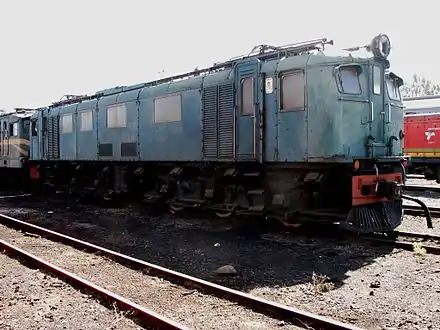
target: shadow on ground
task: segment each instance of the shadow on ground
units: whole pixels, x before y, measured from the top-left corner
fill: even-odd
[[[0,200],[0,212],[116,251],[181,272],[240,290],[247,291],[260,287],[289,286],[312,282],[313,273],[328,276],[336,287],[343,285],[349,271],[353,271],[373,263],[376,258],[390,253],[392,248],[388,246],[371,246],[365,243],[334,238],[324,238],[297,236],[280,232],[265,232],[260,230],[249,230],[249,223],[245,224],[217,219],[177,217],[170,214],[154,215],[150,212],[137,210],[132,207],[127,209],[107,208],[62,203],[51,201],[42,202],[28,199]],[[232,265],[239,273],[235,276],[219,276],[213,271],[222,265]]]

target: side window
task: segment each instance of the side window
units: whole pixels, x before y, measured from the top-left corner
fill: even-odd
[[[253,77],[248,77],[241,80],[241,114],[244,115],[253,115],[254,113],[254,98],[253,81]]]
[[[291,111],[300,110],[304,109],[305,105],[305,83],[304,74],[301,70],[296,72],[286,73],[281,76],[281,96],[280,111]]]
[[[126,127],[126,108],[125,104],[116,104],[118,105],[113,105],[108,107],[107,110],[107,127],[110,128],[117,128]]]
[[[92,131],[93,129],[93,114],[91,110],[86,110],[88,111],[81,111],[80,114],[80,131]]]
[[[62,118],[62,133],[70,133],[73,131],[73,127],[72,114],[64,114]]]
[[[181,121],[181,98],[180,94],[169,95],[164,97],[156,98],[154,102],[154,123],[164,123],[177,122]]]
[[[33,136],[37,136],[38,131],[37,128],[37,120],[32,120],[31,125],[31,131],[32,131],[31,135]]]
[[[381,68],[378,66],[374,66],[373,69],[373,93],[376,94],[380,95],[381,93],[381,85],[382,77]]]
[[[10,136],[18,136],[18,123],[13,123],[11,124],[10,125]]]
[[[339,69],[338,75],[341,91],[342,93],[347,94],[361,94],[361,88],[360,84],[358,71],[356,67],[352,66],[347,66]]]

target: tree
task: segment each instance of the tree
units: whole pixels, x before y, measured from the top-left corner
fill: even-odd
[[[440,85],[434,84],[430,81],[415,74],[413,76],[413,80],[411,83],[405,82],[401,89],[401,93],[403,97],[425,96],[430,95],[435,95],[440,94]]]

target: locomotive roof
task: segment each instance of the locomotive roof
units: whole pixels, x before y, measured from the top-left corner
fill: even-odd
[[[438,114],[440,111],[440,95],[430,95],[428,96],[408,97],[403,99],[404,103],[404,111],[406,116],[421,116],[434,114]]]
[[[236,63],[257,60],[267,63],[280,63],[285,60],[294,58],[298,59],[298,64],[301,62],[308,65],[327,64],[359,63],[371,60],[368,58],[354,57],[350,54],[345,56],[328,56],[323,53],[325,45],[333,45],[333,40],[328,41],[326,37],[283,46],[259,45],[254,47],[249,54],[239,56],[220,63],[215,63],[210,67],[202,69],[198,69],[182,74],[151,81],[128,86],[118,86],[102,90],[90,95],[65,95],[65,99],[53,103],[48,108],[52,108],[80,103],[106,96],[117,94],[124,92],[139,90],[143,88],[161,85],[167,85],[179,81],[191,79],[199,79],[213,75],[220,72],[230,72]],[[364,47],[368,49],[369,45],[366,46],[356,47],[347,51],[352,51]],[[385,57],[381,59],[388,63]]]
[[[232,68],[225,68],[209,71],[199,72],[195,71],[185,74],[169,77],[163,79],[155,80],[127,86],[118,86],[102,90],[90,95],[68,95],[66,99],[61,101],[55,102],[49,107],[60,107],[92,100],[105,96],[113,95],[124,92],[139,90],[143,88],[164,85],[190,79],[198,79],[209,76],[216,73],[226,72]],[[308,65],[327,64],[361,63],[369,60],[370,59],[357,58],[350,56],[329,56],[321,54],[317,55],[311,54],[300,55],[298,59],[302,57],[302,62],[308,62]],[[278,63],[284,60],[282,59],[277,60]],[[310,62],[306,60],[310,58]]]
[[[10,112],[6,112],[0,113],[0,118],[8,117],[23,118],[28,118],[32,116],[37,110],[35,109],[14,109],[14,111]]]
[[[405,117],[416,117],[433,116],[439,116],[440,114],[440,109],[436,109],[438,110],[435,112],[427,112],[411,113],[405,114]]]

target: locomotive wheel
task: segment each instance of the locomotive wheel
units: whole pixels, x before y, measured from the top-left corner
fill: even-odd
[[[230,217],[233,213],[232,211],[216,211],[215,213],[217,217],[222,218],[226,218]]]
[[[235,211],[236,206],[235,206],[231,209],[233,210],[223,210],[215,211],[216,216],[220,218],[228,218],[232,216]]]
[[[170,203],[169,206],[169,207],[171,210],[171,211],[175,213],[180,212],[182,211],[184,207],[182,206],[175,205],[174,203]]]

